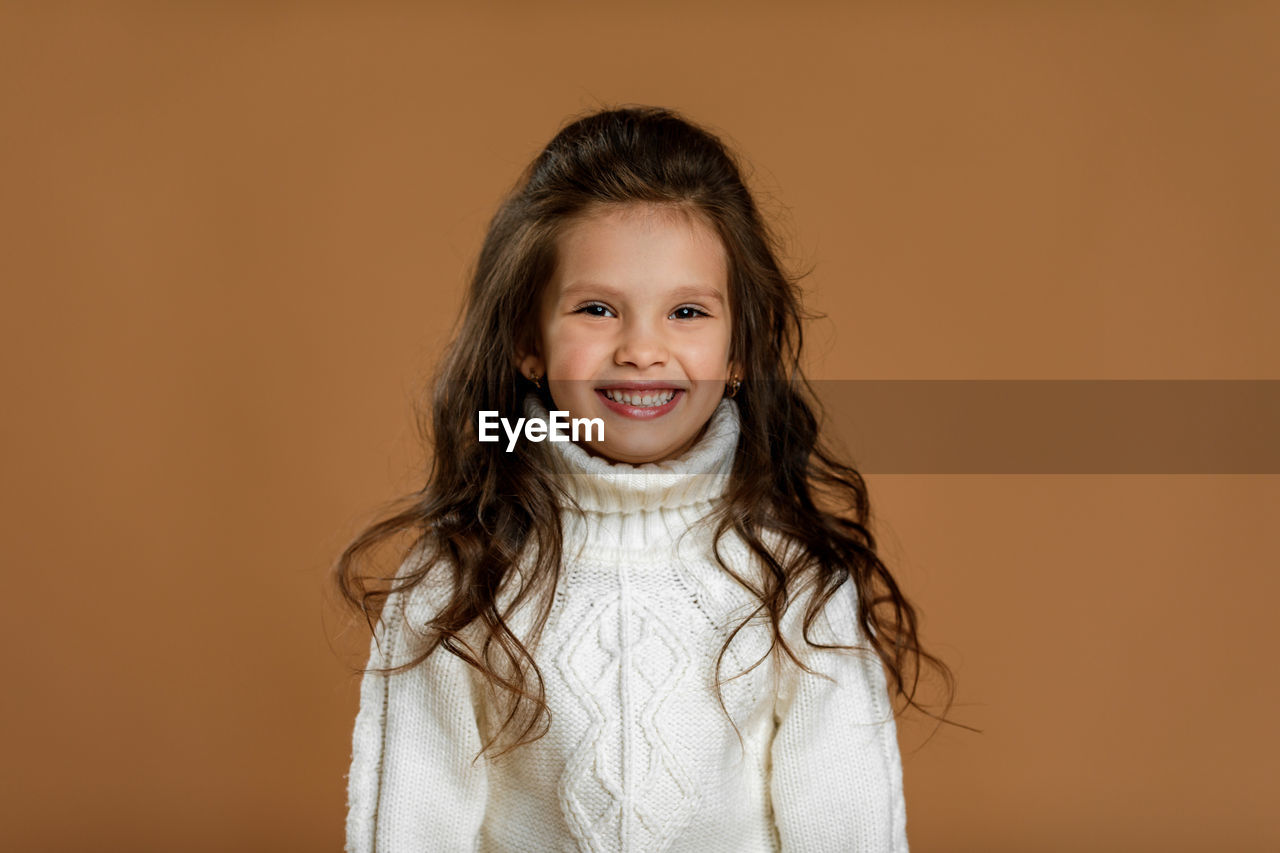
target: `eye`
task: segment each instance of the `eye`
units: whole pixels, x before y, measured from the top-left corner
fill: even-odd
[[[682,306],[673,311],[671,315],[677,319],[694,319],[698,316],[711,316],[704,311],[694,306]]]
[[[597,302],[593,302],[574,309],[573,313],[582,314],[593,317],[602,317],[613,316],[613,312],[606,306]]]

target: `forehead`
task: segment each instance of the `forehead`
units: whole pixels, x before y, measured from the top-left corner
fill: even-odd
[[[594,286],[629,292],[659,292],[675,289],[703,288],[727,297],[727,259],[724,245],[713,227],[701,215],[684,208],[668,205],[631,205],[595,209],[569,223],[562,231],[556,245],[556,264],[548,296],[561,296]]]

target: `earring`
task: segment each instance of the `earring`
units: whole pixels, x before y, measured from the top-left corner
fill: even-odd
[[[535,373],[528,378],[533,382],[536,389],[541,390],[541,374]]]
[[[729,391],[725,396],[732,399],[738,391],[741,383],[737,377],[733,377],[728,384]]]

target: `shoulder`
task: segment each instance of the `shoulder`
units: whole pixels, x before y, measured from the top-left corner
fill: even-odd
[[[416,543],[402,560],[390,585],[390,591],[384,603],[380,616],[381,630],[388,633],[401,633],[406,627],[416,634],[424,633],[439,613],[445,609],[453,598],[455,586],[453,564],[429,540],[423,539]]]
[[[859,617],[859,593],[853,577],[835,577],[812,571],[794,582],[795,586],[788,589],[788,606],[782,618],[782,628],[788,641],[796,644],[795,651],[802,656],[824,656],[829,654],[852,655],[874,654],[867,640],[864,628]],[[818,649],[817,645],[836,646],[843,648]]]
[[[481,640],[485,632],[485,621],[477,615],[477,609],[469,607],[461,610],[454,607],[469,580],[466,572],[460,571],[456,560],[445,549],[435,546],[429,539],[416,544],[403,561],[396,575],[396,589],[387,600],[384,613],[415,635],[418,642],[432,641],[438,633],[437,619],[447,610],[455,617],[461,612],[470,613],[469,621],[461,622],[465,617],[451,618],[449,626],[440,626],[454,641],[470,646]],[[509,627],[523,626],[533,608],[533,598],[520,599],[519,593],[523,591],[526,574],[520,563],[509,565],[500,582],[496,598],[492,603],[502,615]],[[515,607],[518,598],[525,606]]]

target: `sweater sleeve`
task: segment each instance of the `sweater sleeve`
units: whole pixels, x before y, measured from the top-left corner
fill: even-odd
[[[388,598],[371,642],[369,664],[362,678],[359,709],[354,727],[351,768],[348,777],[347,853],[398,853],[402,851],[469,851],[475,849],[484,812],[487,785],[484,757],[472,762],[481,745],[467,664],[443,647],[438,647],[424,662],[408,670],[390,674],[375,672],[374,668],[402,664],[422,653],[424,640],[409,625],[423,626],[429,617],[422,613],[441,602],[430,603],[425,583],[405,594],[395,593]]]
[[[794,650],[810,667],[831,677],[834,683],[791,665],[778,697],[775,714],[777,726],[771,752],[770,792],[782,853],[822,853],[836,850],[863,853],[908,853],[902,771],[895,723],[882,664],[863,636],[856,620],[856,591],[850,581],[835,591],[809,632],[814,641],[859,646],[857,651],[813,648],[800,638],[798,626],[808,601],[797,602],[786,616],[796,619]]]

